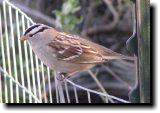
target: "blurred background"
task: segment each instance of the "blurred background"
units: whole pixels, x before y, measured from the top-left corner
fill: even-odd
[[[129,0],[10,0],[12,3],[23,11],[37,23],[42,23],[53,27],[61,31],[78,35],[82,36],[82,37],[97,43],[119,53],[130,56],[134,56],[126,49],[126,42],[128,38],[132,35],[133,29],[133,23],[131,1]],[[133,61],[125,60],[114,60],[95,66],[91,71],[93,72],[92,75],[86,72],[81,73],[74,76],[70,78],[75,83],[87,88],[96,90],[101,92],[103,88],[103,92],[106,91],[110,94],[124,99],[128,100],[128,95],[130,90],[134,87],[136,79],[136,74],[135,65]],[[83,91],[78,90],[79,99],[83,102],[85,102],[84,95]],[[92,95],[92,102],[101,102],[104,100],[100,98],[94,98],[94,95]],[[2,16],[2,30],[4,26],[4,20]],[[0,65],[2,62],[2,57],[0,53]],[[70,88],[69,90],[72,94],[73,90],[74,89]],[[101,89],[98,84],[98,83],[101,83]],[[51,78],[51,82],[55,82]],[[54,92],[54,88],[52,91]]]

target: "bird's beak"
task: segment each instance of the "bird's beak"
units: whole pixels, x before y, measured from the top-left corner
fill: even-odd
[[[28,37],[27,37],[23,35],[22,35],[20,39],[20,40],[24,41],[28,39]]]

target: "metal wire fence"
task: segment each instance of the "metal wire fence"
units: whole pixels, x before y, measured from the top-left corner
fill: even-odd
[[[87,103],[92,103],[92,93],[98,97],[102,98],[104,102],[108,103],[109,102],[113,103],[116,102],[129,103],[129,102],[120,98],[111,95],[86,88],[76,84],[72,81],[67,79],[62,82],[56,79],[56,72],[51,70],[42,63],[33,52],[29,45],[25,42],[21,43],[19,39],[21,35],[25,30],[28,27],[34,23],[30,17],[29,17],[17,7],[8,1],[7,0],[3,0],[2,6],[0,8],[0,65],[0,102],[3,103],[34,103],[32,102],[39,103],[72,103],[70,102],[78,103],[80,102],[78,90],[82,90],[85,94],[84,98]],[[68,92],[71,87],[73,90],[72,94]],[[69,98],[75,97],[74,101]],[[5,27],[2,27],[2,23],[3,25]]]

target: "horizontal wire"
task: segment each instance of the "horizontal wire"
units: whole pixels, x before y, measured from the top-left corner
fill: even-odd
[[[131,103],[130,102],[114,96],[107,94],[106,94],[92,90],[81,86],[76,84],[71,81],[67,79],[66,80],[67,82],[71,84],[75,87],[82,89],[88,92],[90,92],[104,96],[111,98],[112,98],[121,102],[127,103]],[[14,83],[19,84],[17,85],[23,89],[34,98],[37,102],[41,102],[37,97],[32,94],[32,92],[30,92],[27,88],[23,86],[18,82],[15,80],[14,79],[11,75],[10,77],[9,74],[0,67],[0,72],[1,70],[4,74],[6,76],[11,79]],[[29,17],[22,11],[7,0],[5,0],[6,3],[17,11],[21,14],[33,24],[34,24],[34,21]]]
[[[67,79],[66,80],[67,82],[79,88],[90,92],[104,96],[109,96],[107,97],[112,98],[121,102],[127,103],[131,103],[130,102],[120,98],[107,94],[107,95],[103,93],[92,90],[81,86],[76,84],[71,81]]]
[[[7,0],[4,0],[4,2],[5,2],[10,6],[21,13],[23,15],[24,15],[25,18],[29,20],[32,24],[35,23],[32,19],[28,16],[21,10],[15,6]]]
[[[9,78],[9,79],[13,81],[11,82],[13,82],[19,86],[21,88],[27,92],[25,93],[27,93],[33,97],[36,101],[40,103],[40,99],[39,101],[36,96],[31,93],[27,88],[23,86],[11,76],[7,73],[9,72],[7,72],[0,67],[0,71],[5,74],[4,75],[4,76]]]

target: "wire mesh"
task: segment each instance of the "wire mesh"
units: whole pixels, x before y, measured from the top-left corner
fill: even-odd
[[[104,92],[100,92],[86,88],[76,84],[72,81],[68,79],[64,80],[63,82],[56,79],[56,72],[53,70],[51,70],[42,63],[33,52],[30,46],[25,42],[21,43],[19,39],[22,34],[25,30],[28,27],[34,23],[30,17],[29,17],[17,7],[8,1],[7,0],[3,0],[2,7],[0,7],[0,56],[2,60],[0,62],[0,102],[5,103],[34,103],[32,102],[39,103],[72,103],[70,102],[78,103],[80,102],[78,90],[82,90],[86,93],[85,97],[87,103],[92,103],[92,93],[98,97],[104,98],[106,103],[111,102],[115,102],[130,103],[127,101],[122,99],[108,94]],[[69,89],[72,85],[73,93],[69,93]],[[74,97],[75,99],[73,102],[70,97]],[[2,24],[5,24],[3,29]],[[4,23],[1,23],[3,19]]]

